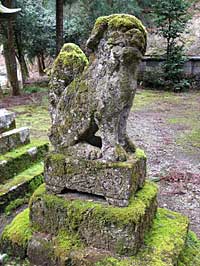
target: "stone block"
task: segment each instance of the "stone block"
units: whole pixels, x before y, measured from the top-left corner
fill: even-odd
[[[110,204],[123,207],[128,206],[130,197],[135,194],[137,190],[143,186],[146,175],[146,157],[142,150],[138,149],[133,157],[131,157],[129,161],[123,162],[103,162],[99,160],[90,160],[78,159],[72,156],[67,156],[63,154],[52,153],[47,156],[45,163],[45,182],[47,186],[47,190],[51,193],[56,193],[56,194],[69,191],[81,192],[104,197]]]
[[[145,233],[149,230],[157,208],[157,202],[156,198],[157,194],[157,188],[154,184],[147,182],[143,188],[135,195],[137,196],[131,198],[129,206],[124,208],[111,206],[105,201],[101,200],[101,202],[97,201],[96,198],[92,199],[91,197],[87,198],[86,197],[78,199],[68,193],[63,195],[57,196],[49,194],[42,188],[35,192],[30,202],[30,216],[32,225],[37,228],[42,232],[48,232],[49,234],[56,235],[62,230],[76,234],[87,245],[97,248],[107,250],[111,252],[123,255],[132,255],[136,253],[143,243]]]
[[[7,131],[15,128],[16,127],[15,122],[15,114],[12,112],[8,111],[5,109],[0,109],[0,134]]]
[[[64,238],[62,235],[62,242],[56,241],[56,239],[60,238],[59,234],[55,236],[49,234],[39,233],[34,234],[28,246],[28,256],[32,265],[40,266],[44,265],[59,266],[71,265],[74,266],[149,266],[173,266],[181,264],[181,259],[185,256],[190,257],[191,262],[189,265],[194,266],[198,266],[200,250],[200,242],[193,236],[191,239],[191,231],[188,236],[189,221],[185,216],[165,209],[159,209],[153,221],[153,227],[145,235],[145,239],[144,244],[137,254],[130,257],[124,256],[120,257],[106,250],[94,248],[94,247],[82,245],[78,242],[74,245],[69,245],[69,239],[71,239],[70,233],[65,233],[70,235]]]
[[[6,183],[0,184],[0,213],[4,211],[7,206],[17,199],[23,199],[28,193],[31,195],[37,187],[43,183],[43,163],[40,162],[35,164],[28,169],[22,172],[18,175],[11,179],[7,180],[6,179]]]
[[[32,143],[18,148],[3,155],[0,155],[0,182],[2,183],[11,178],[12,178],[17,175],[21,172],[28,168],[32,165],[44,158],[44,157],[48,151],[48,143],[44,141],[32,141]]]
[[[5,154],[5,153],[14,149],[20,146],[30,143],[30,132],[29,128],[25,127],[22,127],[22,128],[10,130],[1,134],[0,135],[0,154]]]

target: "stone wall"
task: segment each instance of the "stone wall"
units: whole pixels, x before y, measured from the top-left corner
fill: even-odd
[[[155,72],[155,70],[161,70],[161,67],[165,59],[157,57],[145,56],[147,57],[144,57],[140,65],[140,69],[139,72],[142,76],[144,72]],[[196,75],[200,75],[200,56],[190,56],[184,66],[184,71],[186,75],[194,76]]]
[[[139,83],[141,81],[144,87],[161,88],[162,90],[163,86],[159,82],[161,76],[162,70],[162,64],[164,63],[165,59],[161,57],[159,57],[145,56],[140,64],[138,76]],[[192,89],[199,90],[200,86],[200,56],[191,56],[187,58],[189,59],[188,60],[184,65],[184,71],[185,75],[190,82],[190,89]]]

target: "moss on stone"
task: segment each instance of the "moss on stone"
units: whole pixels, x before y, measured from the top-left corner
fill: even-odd
[[[83,68],[88,65],[88,60],[86,56],[80,48],[80,47],[75,44],[71,43],[67,43],[66,45],[65,43],[54,63],[53,68],[53,72],[56,71],[57,66],[60,68],[57,70],[60,70],[61,65],[64,68],[76,69]]]
[[[20,147],[14,150],[3,155],[0,155],[0,161],[15,159],[19,157],[23,154],[27,152],[30,149],[34,147],[42,146],[43,145],[47,146],[48,145],[46,141],[37,140],[33,140],[30,144]]]
[[[40,162],[23,171],[22,172],[6,182],[2,184],[0,184],[0,196],[10,191],[14,187],[26,182],[30,182],[29,185],[29,191],[32,192],[42,183],[43,179],[42,172],[43,174],[43,163]],[[37,180],[31,180],[35,177],[38,177]]]
[[[11,243],[14,247],[14,245],[21,246],[24,248],[27,247],[28,242],[32,236],[32,229],[30,228],[29,221],[29,209],[25,209],[25,210],[16,216],[11,223],[12,224],[7,225],[3,232],[1,241],[5,241]]]
[[[0,155],[0,159],[1,169],[0,178],[1,182],[14,176],[18,174],[42,159],[48,150],[48,144],[46,141],[34,140],[36,141],[32,141],[32,143],[16,149],[13,151],[9,152],[4,155]],[[36,149],[36,154],[31,155],[31,151],[32,147]]]
[[[107,205],[86,201],[77,200],[71,201],[52,195],[44,193],[45,191],[43,184],[34,194],[31,199],[30,208],[32,204],[40,198],[44,200],[45,204],[51,209],[66,208],[68,215],[67,219],[69,223],[69,227],[72,231],[76,231],[82,220],[84,215],[88,210],[92,210],[90,214],[91,219],[96,220],[97,223],[102,223],[104,224],[109,223],[114,224],[120,227],[130,223],[139,224],[140,220],[144,215],[146,210],[150,205],[152,200],[156,198],[157,192],[157,186],[150,182],[146,182],[144,188],[139,191],[136,196],[131,199],[129,206],[125,208],[115,207]]]
[[[129,258],[123,259],[109,258],[95,264],[95,266],[147,266],[173,266],[177,264],[179,256],[184,247],[187,234],[188,226],[188,219],[180,214],[164,209],[159,209],[156,216],[151,230],[146,234],[145,239],[145,244],[143,248],[139,252],[136,256]],[[188,264],[178,265],[181,266],[189,266]]]
[[[145,35],[146,37],[146,30],[141,21],[135,17],[131,15],[125,14],[115,14],[108,16],[100,17],[97,19],[93,29],[92,34],[93,34],[99,31],[105,27],[107,26],[112,29],[116,30],[122,28],[130,29],[133,28],[137,28],[142,31]]]
[[[53,243],[55,248],[54,249],[54,253],[56,257],[60,258],[61,261],[65,261],[66,258],[72,250],[79,249],[83,247],[83,244],[78,237],[79,236],[65,231],[63,230],[64,231],[60,231],[56,237],[54,238]]]
[[[178,266],[199,266],[200,264],[200,241],[197,237],[195,233],[191,231],[189,231],[187,238],[185,247],[181,253],[181,254],[179,257],[179,259]]]
[[[140,159],[144,158],[142,159],[146,159],[147,158],[145,153],[144,150],[137,148],[135,154],[136,158]]]
[[[5,210],[5,214],[8,215],[9,215],[15,210],[22,205],[28,202],[28,201],[27,197],[23,197],[25,198],[18,198],[10,202],[9,205],[6,206]]]
[[[29,202],[29,206],[32,206],[33,202],[36,201],[36,200],[44,195],[46,191],[46,188],[45,183],[44,183],[40,185],[35,191],[31,197]]]

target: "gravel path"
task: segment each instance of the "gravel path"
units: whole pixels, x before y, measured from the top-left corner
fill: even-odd
[[[160,190],[158,199],[160,207],[165,207],[175,211],[178,211],[188,216],[191,222],[191,229],[195,231],[200,238],[200,93],[190,93],[174,94],[139,91],[135,100],[135,107],[129,118],[128,130],[129,134],[135,141],[137,145],[146,151],[148,160],[148,177],[158,182]]]

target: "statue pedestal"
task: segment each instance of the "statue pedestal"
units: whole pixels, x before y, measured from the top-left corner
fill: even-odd
[[[54,195],[48,194],[45,190],[45,186],[37,193],[33,196],[30,205],[30,215],[31,223],[34,228],[39,228],[39,232],[42,233],[48,232],[51,236],[57,236],[62,232],[69,233],[82,243],[84,247],[91,247],[104,250],[113,254],[132,256],[137,252],[143,243],[145,232],[147,232],[150,228],[157,209],[157,202],[156,198],[157,194],[157,189],[155,185],[148,182],[146,182],[143,188],[136,193],[130,200],[129,206],[125,208],[110,206],[106,201],[101,200],[99,203],[98,199],[86,196],[82,197],[74,197],[73,194],[69,193],[61,195]],[[34,240],[30,244],[29,249],[34,250]]]
[[[79,192],[99,196],[106,200],[109,203],[115,206],[125,207],[128,206],[130,197],[135,194],[137,190],[143,187],[146,175],[146,157],[143,151],[138,149],[128,161],[124,162],[103,162],[99,160],[86,160],[64,155],[65,154],[52,153],[47,156],[45,163],[45,181],[48,193],[59,194],[70,192]]]

